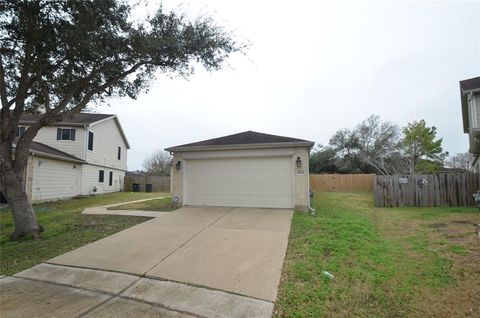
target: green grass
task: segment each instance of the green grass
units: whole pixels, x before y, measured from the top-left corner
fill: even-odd
[[[274,317],[409,317],[429,313],[431,299],[427,301],[429,295],[443,295],[453,290],[459,276],[455,266],[456,259],[450,255],[466,257],[478,249],[475,240],[473,223],[480,223],[480,214],[473,208],[398,208],[382,209],[374,207],[371,193],[319,193],[314,200],[317,216],[296,212],[293,217],[287,252]],[[456,237],[469,237],[461,246],[449,239],[454,225],[462,224],[461,230]],[[332,280],[324,277],[323,270],[336,276]],[[476,266],[473,261],[471,275],[478,280],[478,275],[473,274]],[[475,294],[479,290],[469,290]],[[480,282],[471,286],[479,286]]]
[[[41,234],[41,239],[36,241],[29,240],[15,241],[9,241],[9,235],[14,231],[14,225],[11,213],[8,209],[0,212],[0,274],[5,275],[10,275],[35,265],[59,255],[147,220],[149,218],[107,215],[82,215],[83,208],[130,201],[159,196],[159,193],[135,193],[121,192],[111,194],[99,195],[92,197],[44,203],[34,205],[38,221],[46,230]]]
[[[175,210],[172,203],[172,199],[170,196],[161,199],[157,199],[140,202],[121,205],[108,208],[110,210],[135,210],[154,211],[169,212]]]

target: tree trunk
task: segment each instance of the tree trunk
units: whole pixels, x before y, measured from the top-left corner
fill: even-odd
[[[15,231],[11,235],[11,240],[16,240],[30,236],[34,239],[38,239],[40,233],[44,230],[37,222],[35,213],[28,199],[28,197],[24,187],[23,176],[23,172],[17,175],[12,168],[5,164],[1,165],[2,183],[2,187],[12,213],[15,225]]]

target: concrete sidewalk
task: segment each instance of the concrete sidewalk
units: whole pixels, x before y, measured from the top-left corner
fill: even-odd
[[[12,277],[5,277],[0,280],[0,290],[1,312],[2,317],[137,317],[264,317],[270,317],[273,309],[272,303],[208,289],[196,287],[174,282],[155,280],[132,275],[95,270],[69,267],[47,264],[40,264],[28,270],[19,273]]]
[[[132,216],[136,216],[153,217],[151,218],[159,217],[165,214],[171,212],[150,211],[134,210],[109,210],[108,208],[125,205],[126,204],[136,203],[154,200],[166,198],[169,196],[163,196],[161,197],[157,197],[132,201],[113,204],[102,206],[87,208],[81,213],[83,214],[106,215],[119,215]]]

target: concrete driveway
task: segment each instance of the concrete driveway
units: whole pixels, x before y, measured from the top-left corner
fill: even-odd
[[[48,263],[94,269],[106,270],[168,280],[213,288],[272,302],[276,299],[277,290],[286,249],[292,214],[292,210],[243,208],[197,207],[184,207],[170,213],[163,213],[156,218],[50,260]]]

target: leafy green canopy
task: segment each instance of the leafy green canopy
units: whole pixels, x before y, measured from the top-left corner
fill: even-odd
[[[187,76],[193,73],[195,64],[199,63],[209,70],[218,70],[231,53],[244,50],[245,46],[234,41],[231,36],[209,18],[200,18],[190,22],[184,15],[165,11],[161,8],[148,19],[139,24],[130,21],[132,8],[128,2],[111,0],[54,1],[50,0],[35,0],[31,1],[0,1],[0,37],[2,106],[20,105],[25,110],[35,110],[39,108],[79,111],[90,101],[101,100],[107,96],[128,96],[134,98],[142,91],[148,89],[148,84],[157,71]]]

